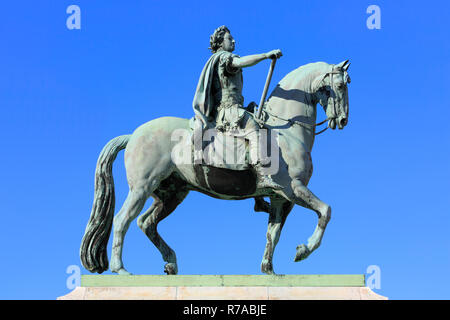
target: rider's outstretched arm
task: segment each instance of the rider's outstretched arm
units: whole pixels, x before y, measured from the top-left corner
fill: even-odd
[[[252,66],[258,63],[263,60],[268,59],[279,58],[282,54],[280,50],[273,50],[269,52],[261,54],[250,55],[238,58],[237,57],[233,58],[232,65],[233,67],[238,68],[243,68]]]

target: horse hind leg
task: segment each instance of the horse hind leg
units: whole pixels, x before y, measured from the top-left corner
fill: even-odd
[[[271,201],[269,213],[269,220],[267,232],[266,236],[267,238],[266,245],[261,266],[261,272],[268,274],[275,274],[273,268],[273,256],[275,248],[279,240],[280,235],[286,219],[294,204],[282,198],[271,198]]]
[[[177,206],[182,202],[187,195],[189,191],[182,191],[182,190],[170,192],[160,192],[157,190],[152,196],[154,199],[152,206],[142,215],[138,219],[138,225],[140,228],[147,236],[153,244],[157,247],[161,254],[163,259],[166,263],[164,270],[167,274],[178,274],[178,269],[176,255],[173,249],[162,239],[157,230],[157,224],[174,211]]]
[[[123,205],[118,214],[114,217],[113,224],[114,227],[113,238],[112,255],[110,263],[110,268],[112,272],[124,275],[130,274],[124,267],[122,259],[123,242],[126,233],[132,220],[134,220],[140,213],[147,199],[143,190],[137,189],[129,191],[128,195]]]

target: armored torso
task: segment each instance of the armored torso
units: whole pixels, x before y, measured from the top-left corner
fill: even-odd
[[[231,53],[221,55],[215,69],[215,75],[213,81],[213,93],[216,106],[228,106],[234,104],[238,104],[243,105],[244,99],[242,95],[243,83],[242,68],[233,68],[232,63],[233,57],[240,57]]]
[[[242,96],[243,80],[242,69],[233,67],[232,64],[233,57],[240,57],[231,53],[225,53],[220,57],[219,61],[215,67],[212,87],[212,91],[214,98],[214,104],[217,109],[216,126],[220,130],[236,129],[239,127],[239,123],[244,114],[244,110],[242,106],[244,102],[244,97]]]

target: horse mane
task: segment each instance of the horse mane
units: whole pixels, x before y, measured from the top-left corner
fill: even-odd
[[[267,102],[267,106],[270,110],[274,102],[272,98],[277,98],[292,99],[300,101],[304,101],[304,94],[311,94],[315,87],[314,80],[319,79],[319,75],[326,73],[330,69],[330,64],[323,62],[315,62],[303,65],[293,70],[286,75],[281,80],[273,90],[270,95]]]
[[[288,87],[295,81],[296,83],[300,82],[300,83],[304,82],[307,86],[311,83],[318,74],[325,72],[331,68],[329,64],[325,62],[320,61],[318,62],[308,63],[297,68],[288,73],[286,76],[281,79],[277,86],[273,91],[271,95],[276,91],[278,87],[285,88],[286,86]]]

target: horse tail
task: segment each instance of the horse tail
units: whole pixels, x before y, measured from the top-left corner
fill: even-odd
[[[95,183],[94,200],[90,217],[82,241],[80,249],[80,256],[83,266],[92,273],[96,272],[101,273],[108,269],[107,245],[111,231],[115,205],[114,182],[112,172],[112,165],[119,151],[125,148],[129,140],[131,135],[122,135],[113,139],[106,144],[100,154],[97,162],[95,174]]]

